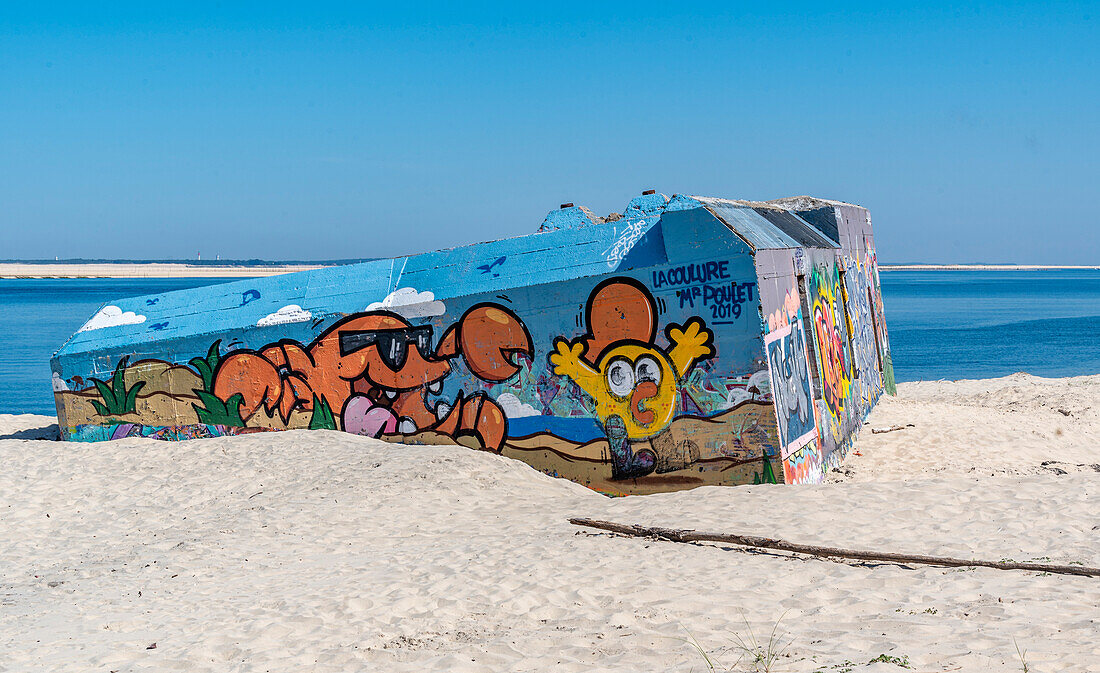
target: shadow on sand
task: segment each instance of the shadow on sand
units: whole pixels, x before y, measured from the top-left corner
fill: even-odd
[[[35,428],[30,428],[0,435],[0,440],[16,439],[27,440],[41,440],[60,441],[59,428],[57,424]]]

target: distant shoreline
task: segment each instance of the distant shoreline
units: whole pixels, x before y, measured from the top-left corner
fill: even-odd
[[[84,263],[0,262],[0,279],[155,278],[234,278],[271,276],[330,267],[340,263],[317,263],[313,264],[293,263],[235,264],[202,264],[147,262],[102,262]],[[918,270],[925,271],[984,270],[988,271],[1039,270],[1100,270],[1100,266],[1076,265],[971,264],[879,264],[881,271],[905,271]]]
[[[0,279],[87,278],[227,278],[271,276],[328,267],[328,264],[242,265],[199,265],[180,263],[81,263],[77,264],[57,263],[50,264],[34,263],[0,263]]]

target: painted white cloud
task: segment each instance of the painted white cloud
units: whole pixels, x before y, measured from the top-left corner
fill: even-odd
[[[434,294],[430,291],[417,292],[414,288],[407,287],[398,289],[392,292],[381,302],[374,302],[367,306],[367,311],[382,310],[390,310],[406,318],[415,318],[430,317],[442,315],[447,311],[443,301],[435,300]]]
[[[70,390],[66,382],[60,376],[58,372],[53,372],[52,377],[52,388],[54,392],[61,392]]]
[[[257,326],[262,327],[284,324],[309,321],[313,317],[311,312],[302,308],[294,303],[283,307],[257,321]]]
[[[769,374],[768,370],[761,370],[751,375],[746,384],[745,388],[733,388],[729,392],[723,408],[728,409],[736,406],[744,401],[755,400],[757,395],[769,394],[771,391]]]
[[[539,411],[531,405],[523,402],[513,393],[504,393],[497,396],[496,400],[503,410],[507,419],[540,415]]]
[[[111,327],[143,323],[146,319],[146,315],[140,315],[130,311],[124,312],[120,307],[112,305],[106,305],[98,312],[79,329],[80,332]]]
[[[760,393],[766,394],[771,392],[771,384],[768,370],[760,370],[751,375],[748,381],[747,389],[754,389]]]
[[[724,409],[732,408],[745,401],[754,399],[754,395],[743,389],[735,388],[729,391],[727,398],[723,406]]]

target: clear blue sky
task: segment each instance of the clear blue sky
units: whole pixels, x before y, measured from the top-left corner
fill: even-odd
[[[182,3],[172,12],[143,3],[111,8],[106,3],[56,4],[49,11],[6,7],[0,18],[0,258],[107,257],[247,257],[312,259],[389,256],[532,232],[549,209],[569,200],[604,215],[644,189],[760,200],[805,193],[860,203],[872,209],[880,261],[1100,263],[1100,221],[1096,199],[1100,175],[1100,7],[1093,3],[984,4],[964,7],[929,0],[906,8],[868,4],[676,3],[510,3],[479,10],[456,3],[405,10],[392,3],[375,7],[268,3],[243,9]]]

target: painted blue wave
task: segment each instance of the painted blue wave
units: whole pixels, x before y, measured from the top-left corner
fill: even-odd
[[[565,418],[539,415],[508,419],[508,435],[513,438],[524,437],[539,433],[550,433],[560,438],[579,443],[584,443],[603,438],[605,434],[594,418]]]

